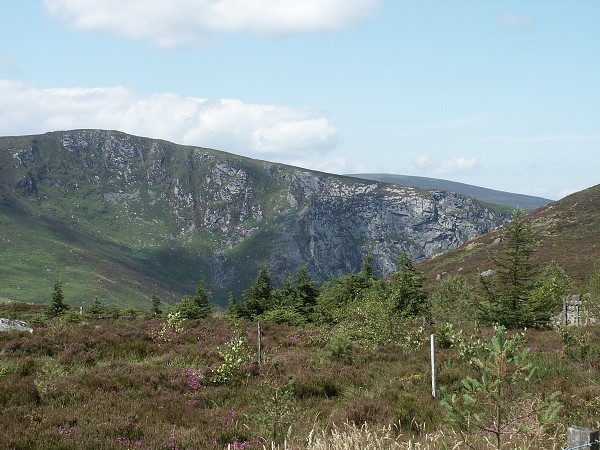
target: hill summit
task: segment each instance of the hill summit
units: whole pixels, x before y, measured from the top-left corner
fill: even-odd
[[[381,276],[395,272],[400,255],[407,253],[419,261],[456,247],[466,241],[500,226],[506,219],[503,211],[462,195],[435,190],[431,191],[322,173],[242,157],[210,149],[182,145],[105,130],[77,130],[0,139],[0,298],[45,303],[56,279],[62,279],[66,296],[72,304],[87,304],[97,297],[122,305],[146,306],[153,291],[167,301],[177,301],[183,294],[192,292],[202,276],[217,302],[224,304],[229,291],[238,294],[249,285],[261,267],[268,265],[277,283],[305,265],[317,282],[358,270],[364,257],[370,253]]]

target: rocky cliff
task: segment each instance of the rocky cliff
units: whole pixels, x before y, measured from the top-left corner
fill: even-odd
[[[33,136],[0,138],[0,192],[5,220],[0,224],[6,237],[0,244],[13,253],[19,250],[5,240],[16,237],[10,219],[15,213],[34,221],[49,233],[43,245],[60,245],[80,255],[79,263],[96,275],[90,277],[91,289],[104,297],[127,303],[112,285],[135,284],[139,296],[149,296],[154,288],[172,299],[193,289],[200,276],[205,277],[218,302],[223,303],[228,292],[238,292],[247,287],[261,265],[268,263],[277,282],[306,264],[314,278],[321,281],[358,269],[366,253],[372,253],[382,276],[395,272],[400,254],[407,252],[417,260],[429,258],[499,226],[506,219],[478,201],[456,194],[439,191],[423,191],[412,188],[321,173],[241,157],[209,149],[186,146],[109,131],[80,130]],[[64,266],[58,256],[44,263],[47,272],[72,276],[73,264]],[[0,268],[0,275],[6,282],[17,276]],[[16,297],[5,290],[0,284],[0,296]],[[0,259],[9,257],[0,251]]]

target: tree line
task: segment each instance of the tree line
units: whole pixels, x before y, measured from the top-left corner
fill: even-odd
[[[540,268],[530,259],[537,247],[531,222],[526,221],[522,211],[517,211],[510,222],[502,230],[503,247],[490,256],[494,269],[492,274],[481,273],[478,285],[473,285],[459,275],[448,275],[442,278],[431,292],[426,291],[424,276],[407,254],[401,257],[398,272],[388,277],[381,278],[375,269],[373,255],[366,254],[360,272],[347,274],[319,285],[311,276],[306,266],[301,267],[294,275],[289,275],[279,287],[275,285],[268,266],[263,266],[252,283],[239,298],[231,293],[224,313],[226,317],[255,321],[268,321],[299,326],[308,324],[335,325],[356,333],[369,333],[384,341],[393,336],[392,330],[398,322],[407,321],[464,324],[500,325],[509,328],[547,327],[560,310],[564,297],[572,291],[572,281],[559,264],[552,262]],[[215,312],[205,280],[201,278],[194,294],[185,296],[168,311],[178,313],[183,319],[201,319]],[[60,315],[68,310],[62,290],[62,283],[57,280],[48,310],[50,316]],[[600,268],[589,278],[587,302],[591,311],[600,303]],[[154,293],[151,298],[151,311],[155,316],[163,313],[161,299]],[[93,314],[103,307],[97,298],[88,309]]]

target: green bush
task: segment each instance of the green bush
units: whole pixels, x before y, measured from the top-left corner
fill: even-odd
[[[301,326],[306,324],[306,320],[305,316],[296,311],[292,308],[288,307],[277,307],[277,308],[269,310],[265,312],[260,316],[260,320],[271,322],[279,324],[286,324],[296,326]]]
[[[347,364],[352,363],[353,358],[352,353],[354,345],[350,336],[346,332],[341,332],[333,335],[325,347],[325,353],[330,360],[341,362]]]

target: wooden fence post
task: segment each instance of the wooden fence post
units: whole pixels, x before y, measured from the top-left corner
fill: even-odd
[[[599,430],[583,427],[568,427],[568,436],[567,447],[568,449],[575,448],[587,449],[588,448],[592,450],[599,450]]]

